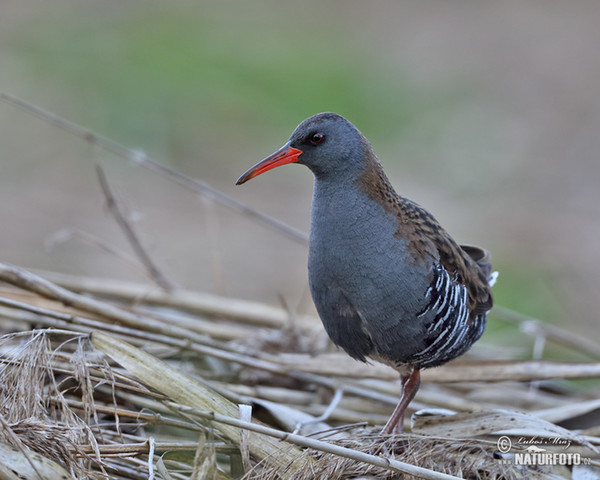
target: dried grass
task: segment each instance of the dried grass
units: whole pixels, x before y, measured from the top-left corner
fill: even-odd
[[[6,328],[0,340],[0,446],[15,457],[2,457],[4,468],[28,478],[50,478],[40,457],[76,479],[118,478],[211,479],[239,478],[252,479],[449,478],[496,479],[539,478],[577,478],[572,469],[556,466],[516,466],[501,462],[496,441],[501,434],[570,441],[569,450],[597,462],[600,442],[598,386],[585,393],[566,382],[538,382],[551,376],[597,378],[598,364],[508,361],[499,366],[471,357],[470,363],[445,366],[426,380],[412,407],[422,410],[412,418],[412,433],[393,438],[380,438],[375,432],[398,398],[395,376],[382,367],[362,366],[336,353],[328,353],[318,329],[306,319],[292,324],[272,321],[257,325],[255,310],[273,313],[274,309],[248,303],[248,320],[238,308],[227,316],[229,299],[213,297],[194,303],[194,292],[174,292],[165,307],[149,291],[149,301],[145,303],[142,286],[131,285],[115,296],[97,280],[68,278],[69,290],[18,267],[0,264],[0,279],[11,285],[0,290],[0,315]],[[221,341],[204,331],[205,323],[242,329],[248,336]],[[290,434],[299,426],[302,433],[334,428],[323,434]],[[344,428],[348,418],[364,422]],[[213,313],[220,300],[219,319]],[[463,372],[468,382],[456,382]],[[92,283],[95,296],[85,290]],[[568,429],[551,422],[574,425]],[[203,313],[202,302],[211,306]],[[179,307],[176,298],[186,299]],[[314,418],[328,411],[330,416]]]
[[[364,433],[351,440],[333,441],[357,451],[368,452],[377,449],[401,461],[462,478],[480,478],[484,480],[498,479],[515,480],[522,477],[520,472],[516,471],[509,466],[488,460],[493,457],[494,449],[492,444],[468,440],[459,440],[406,435],[401,443],[402,448],[398,448],[398,439],[383,439]],[[310,450],[310,454],[317,459],[317,465],[311,468],[310,476],[305,470],[300,476],[287,478],[336,479],[369,478],[392,480],[420,478],[413,476],[393,473],[384,468],[362,464],[350,458],[341,458],[337,456]],[[270,469],[266,469],[252,477],[253,479],[270,480],[279,478],[278,473]]]

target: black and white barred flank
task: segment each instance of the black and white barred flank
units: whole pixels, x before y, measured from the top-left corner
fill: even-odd
[[[465,353],[483,334],[486,324],[486,313],[479,314],[469,322],[471,314],[468,308],[468,293],[465,285],[455,282],[443,265],[436,265],[433,280],[425,295],[429,300],[427,306],[417,314],[417,318],[434,316],[426,326],[427,346],[411,358],[411,363],[420,368],[434,367],[447,362]],[[489,278],[490,286],[494,284],[498,273],[494,271]]]

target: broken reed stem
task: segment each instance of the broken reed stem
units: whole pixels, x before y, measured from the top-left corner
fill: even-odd
[[[150,276],[160,287],[169,292],[174,290],[175,286],[161,271],[147,252],[134,229],[121,209],[111,188],[103,168],[98,164],[96,164],[96,170],[100,186],[106,198],[107,207],[114,217],[136,255],[142,263]]]

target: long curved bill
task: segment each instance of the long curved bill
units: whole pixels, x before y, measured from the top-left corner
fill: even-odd
[[[275,152],[263,160],[252,167],[237,180],[236,185],[240,185],[253,178],[269,170],[277,167],[283,165],[295,162],[297,161],[299,156],[303,153],[301,150],[291,147],[288,142]]]

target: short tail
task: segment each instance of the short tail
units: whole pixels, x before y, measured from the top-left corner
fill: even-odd
[[[489,286],[491,287],[495,284],[499,274],[497,271],[492,271],[491,254],[486,250],[482,248],[476,246],[470,245],[460,245],[461,248],[475,261],[482,271],[487,278]]]

